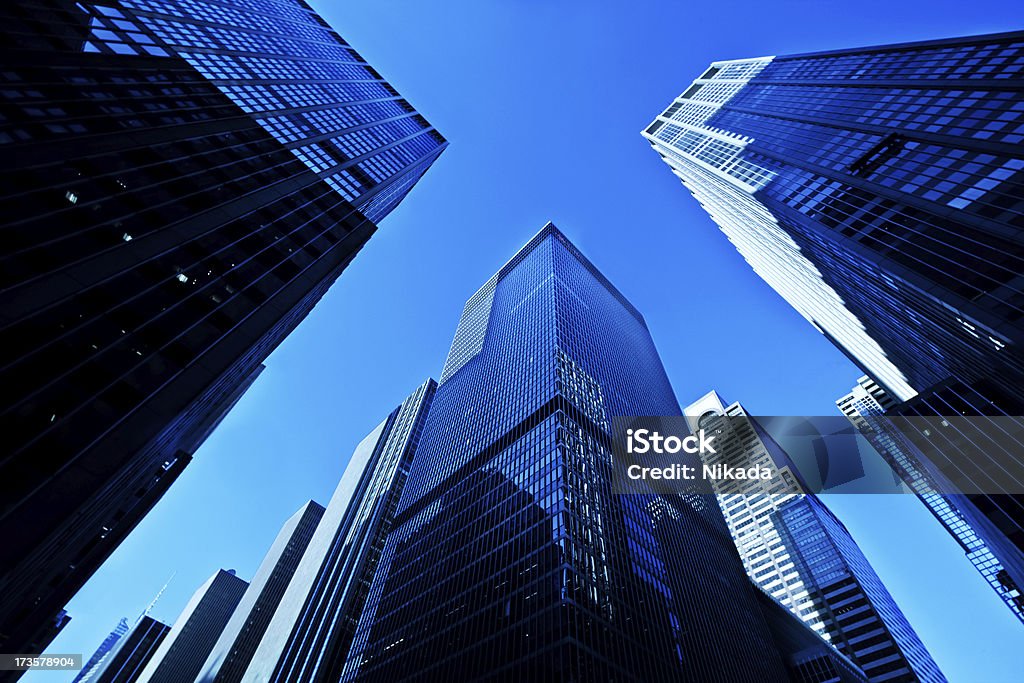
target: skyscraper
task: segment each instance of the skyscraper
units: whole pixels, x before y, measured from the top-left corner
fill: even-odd
[[[138,679],[142,683],[176,683],[195,680],[248,587],[248,583],[236,576],[234,570],[218,570],[194,593],[143,670]]]
[[[1014,577],[1015,567],[1006,568],[988,544],[1007,546],[1005,540],[987,531],[984,526],[972,521],[965,513],[972,507],[962,496],[954,498],[955,506],[948,495],[942,495],[929,474],[921,465],[913,446],[888,429],[884,419],[885,412],[894,407],[895,403],[885,390],[865,375],[857,380],[857,384],[850,393],[836,401],[837,406],[868,439],[879,453],[965,551],[966,557],[1018,619],[1024,621],[1024,594]],[[1004,547],[1000,555],[1013,554],[1013,548]]]
[[[337,681],[347,653],[387,536],[437,384],[431,379],[422,384],[357,446],[311,542],[246,672],[243,680],[314,682]]]
[[[441,136],[302,1],[191,1],[181,6],[145,1],[29,0],[0,4],[0,48],[5,96],[0,104],[0,205],[6,246],[0,258],[0,382],[4,387],[0,413],[5,441],[0,464],[0,528],[6,540],[0,558],[0,652],[39,652],[67,620],[61,608],[173,482],[212,428],[256,377],[267,354],[304,318],[376,229],[375,223],[395,206],[447,144]]]
[[[793,683],[866,683],[868,679],[862,670],[840,652],[798,620],[794,619],[788,610],[762,590],[757,590],[758,597],[777,648],[784,655]]]
[[[779,531],[773,527],[772,514],[786,502],[807,492],[797,469],[784,452],[768,439],[739,403],[727,404],[714,390],[684,408],[690,430],[707,429],[716,435],[716,453],[701,455],[702,463],[712,466],[719,463],[742,468],[756,466],[769,468],[773,474],[771,480],[715,480],[712,484],[730,532],[748,575],[762,589],[826,639],[831,637],[830,630],[799,576],[793,570],[793,560],[779,541]]]
[[[169,626],[147,615],[143,615],[129,633],[119,641],[115,647],[97,668],[93,676],[90,680],[94,683],[134,683],[138,678],[170,630]]]
[[[343,675],[345,681],[446,680],[784,680],[787,669],[715,503],[699,495],[612,494],[610,418],[625,415],[680,415],[680,410],[642,316],[552,224],[546,226],[466,303],[356,630]]]
[[[324,507],[310,500],[284,524],[214,646],[196,680],[225,682],[240,681],[283,596],[324,513]]]
[[[122,618],[114,628],[103,641],[72,681],[72,683],[83,683],[92,679],[93,675],[113,648],[114,649],[118,642],[130,629],[128,622],[126,618]]]
[[[738,402],[728,404],[713,390],[684,409],[691,430],[705,429],[716,435],[716,453],[701,454],[701,461],[710,466],[722,464],[739,468],[758,467],[772,471],[771,479],[716,479],[711,481],[731,534],[750,579],[775,600],[804,621],[863,670],[869,681],[945,681],[940,670],[846,529],[809,490],[795,464],[763,428]],[[796,510],[814,511],[802,516]],[[823,518],[814,524],[809,520]]]
[[[826,610],[828,620],[836,624],[831,643],[860,666],[870,681],[915,682],[942,682],[946,680],[897,605],[844,526],[816,496],[798,496],[786,502],[773,515],[785,548],[795,561],[796,569],[814,600]]]
[[[1024,84],[1024,31],[779,57],[715,61],[642,133],[759,275],[893,397],[893,414],[917,416],[980,416],[965,422],[968,433],[925,433],[915,436],[923,449],[966,459],[978,475],[967,497],[1002,539],[1001,545],[1024,551],[1024,476],[994,488],[985,477],[987,471],[1020,469],[1024,448],[1019,420],[1012,452],[984,445],[989,424],[981,416],[1024,416],[1024,158]]]

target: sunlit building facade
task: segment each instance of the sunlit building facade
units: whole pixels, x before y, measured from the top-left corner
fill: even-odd
[[[431,379],[422,384],[357,445],[322,519],[242,680],[305,683],[337,683],[389,531],[437,384]]]
[[[287,520],[261,563],[248,587],[221,633],[195,681],[199,683],[237,683],[241,681],[264,634],[287,589],[325,511],[323,507],[314,501],[310,501]]]
[[[706,429],[716,437],[716,453],[701,454],[702,463],[711,466],[719,464],[742,468],[755,466],[768,469],[772,474],[771,479],[715,480],[712,484],[730,532],[748,575],[758,586],[810,626],[825,639],[831,638],[830,631],[801,578],[794,570],[794,563],[774,526],[773,515],[785,503],[808,492],[797,469],[785,453],[766,437],[738,402],[727,404],[714,390],[684,408],[690,430]]]
[[[138,677],[139,683],[177,683],[195,680],[247,589],[248,583],[235,575],[235,570],[218,570],[196,590]]]
[[[894,683],[945,683],[945,678],[918,636],[845,527],[816,496],[800,496],[786,502],[773,515],[784,545],[794,560],[797,572],[815,600],[835,626],[831,640],[832,644],[856,663],[872,682],[890,681]]]
[[[1024,268],[1024,241],[1015,235],[1024,224],[1020,145],[1024,138],[1019,72],[1024,68],[1024,32],[801,55],[715,62],[642,133],[756,270],[778,292],[901,402],[953,376],[967,380],[982,378],[1003,386],[1008,396],[1021,396],[1021,360],[1015,347],[1024,317],[1020,278]]]
[[[0,467],[0,594],[0,651],[39,653],[68,620],[64,605],[166,491],[213,428],[259,375],[263,359],[301,322],[376,230],[376,223],[395,206],[447,144],[441,136],[302,1],[164,2],[29,0],[0,4],[0,56],[5,64],[0,112],[0,213],[6,242],[0,262],[1,423],[5,441]]]
[[[1007,453],[986,441],[986,433],[1000,428],[979,418],[1024,416],[1024,103],[1024,32],[1017,32],[796,55],[714,62],[643,131],[643,135],[759,275],[888,393],[895,405],[889,411],[902,416],[978,416],[965,433],[913,434],[922,450],[972,462],[980,475],[971,482],[970,503],[1018,557],[1024,549],[1024,480],[1005,481],[993,488],[987,477],[1024,458],[1024,438]],[[1020,562],[1003,557],[1004,567]]]
[[[728,404],[713,390],[684,409],[691,431],[703,429],[715,435],[716,452],[699,455],[707,466],[724,465],[744,469],[756,466],[771,471],[771,479],[716,479],[711,483],[749,578],[768,595],[807,624],[862,670],[870,682],[945,681],[934,661],[845,528],[810,491],[791,458],[738,402]],[[794,518],[796,509],[813,511],[827,520],[810,528],[806,518]],[[837,567],[848,567],[839,580],[826,574]],[[869,592],[861,589],[861,582],[871,587]],[[856,599],[856,609],[849,608]]]

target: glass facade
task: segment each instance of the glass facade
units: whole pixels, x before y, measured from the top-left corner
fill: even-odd
[[[785,546],[796,561],[796,569],[815,600],[821,604],[838,627],[831,640],[832,644],[859,665],[870,681],[940,682],[946,680],[912,628],[842,523],[815,496],[802,496],[785,503],[774,516]]]
[[[434,380],[427,380],[385,419],[357,447],[300,564],[242,680],[251,681],[293,681],[297,683],[336,682],[339,677],[387,535],[391,528],[396,508],[436,387]]]
[[[969,501],[940,495],[927,471],[921,467],[919,459],[915,457],[913,447],[886,429],[885,420],[877,420],[895,405],[885,390],[865,375],[859,379],[852,392],[837,401],[837,406],[868,439],[879,453],[961,546],[970,562],[1017,617],[1024,622],[1024,595],[1014,579],[1012,570],[1005,567],[986,542],[984,531],[979,531],[962,510],[969,508]]]
[[[345,663],[343,681],[442,680],[784,680],[785,664],[715,502],[697,495],[611,494],[609,421],[615,415],[680,415],[679,407],[642,316],[553,225],[548,225],[467,302],[432,404]]]
[[[139,676],[140,683],[179,683],[183,681],[194,681],[229,620],[239,604],[248,586],[247,582],[237,577],[234,570],[219,570],[195,592]]]
[[[703,429],[715,435],[716,454],[701,454],[702,463],[711,466],[719,464],[742,468],[755,466],[772,471],[772,480],[714,480],[712,484],[730,532],[750,579],[774,600],[801,619],[864,671],[869,681],[945,681],[939,669],[850,536],[816,496],[807,493],[808,488],[791,459],[739,403],[726,404],[714,390],[684,409],[691,431]],[[851,590],[823,589],[820,577],[808,568],[849,566],[848,574],[871,585],[872,591],[857,595],[859,602],[851,617]],[[809,531],[802,519],[799,534],[791,516],[804,499],[811,499],[806,506],[831,520]],[[901,637],[887,637],[889,633],[899,633]]]
[[[195,681],[200,682],[234,683],[243,680],[243,675],[283,596],[324,513],[324,508],[311,500],[285,523],[257,571],[237,607],[221,633]]]
[[[121,0],[124,10],[100,5],[93,11],[85,51],[148,54],[166,49],[183,58],[332,188],[376,223],[393,209],[446,146],[446,140],[330,27],[303,0],[232,0],[225,2],[201,0]]]
[[[314,306],[375,231],[375,222],[397,203],[445,146],[444,140],[310,9],[300,2],[73,2],[69,0],[30,0],[0,4],[0,48],[5,66],[0,107],[0,208],[5,247],[0,254],[0,343],[6,351],[0,370],[0,423],[6,438],[0,465],[0,531],[8,541],[0,552],[0,651],[40,652],[68,618],[60,610],[176,478],[203,440],[258,375],[262,362]],[[220,61],[235,70],[218,74],[205,64]],[[348,139],[364,146],[344,152],[337,146]],[[359,185],[342,192],[345,173]]]
[[[826,623],[799,576],[793,569],[793,560],[782,543],[773,522],[773,513],[788,501],[807,492],[796,468],[779,448],[762,436],[761,431],[739,403],[728,404],[713,390],[684,409],[690,431],[705,429],[716,437],[716,454],[701,454],[702,463],[712,467],[718,464],[742,468],[756,466],[769,469],[772,473],[772,480],[713,480],[712,485],[728,527],[748,575],[760,588],[806,623],[825,639],[829,639],[832,625]]]
[[[93,676],[89,680],[95,683],[133,683],[137,681],[143,670],[169,632],[170,627],[144,614],[129,633],[118,642],[116,647],[100,665]]]
[[[765,592],[758,591],[759,600],[778,650],[784,653],[790,674],[790,680],[794,683],[867,683],[868,680],[863,671],[848,658],[798,621],[793,619],[789,611]]]
[[[122,618],[117,625],[104,640],[72,681],[72,683],[83,683],[92,679],[94,673],[118,642],[129,630],[129,626],[126,618]]]
[[[893,398],[893,415],[1024,416],[1024,200],[1024,86],[1024,31],[800,55],[715,62],[642,133],[759,275]],[[1024,499],[986,487],[986,474],[1020,462],[1024,442],[1012,454],[988,446],[981,421],[971,434],[918,435],[922,453],[963,457],[978,465],[977,494],[947,500],[968,520],[1007,572],[1002,587],[1021,585],[1024,569]]]
[[[1019,235],[1024,223],[1020,144],[1024,131],[1019,74],[1024,67],[1024,33],[1016,33],[868,49],[715,63],[643,133],[706,208],[752,264],[783,296],[837,342],[900,401],[950,377],[998,377],[1012,395],[1020,396],[1021,357],[1015,347],[1022,329],[1024,242]],[[780,281],[788,270],[794,276],[791,285]]]

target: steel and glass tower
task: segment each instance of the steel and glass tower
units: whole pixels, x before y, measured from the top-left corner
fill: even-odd
[[[0,103],[0,211],[4,248],[0,254],[0,387],[0,420],[4,437],[0,466],[0,590],[0,652],[39,652],[68,619],[61,608],[175,480],[197,448],[258,374],[263,360],[308,313],[400,200],[447,144],[441,136],[332,29],[300,0],[191,0],[187,2],[28,0],[0,5],[0,54],[4,97]]]
[[[235,575],[234,570],[218,570],[196,590],[137,679],[142,683],[176,683],[195,680],[247,589],[248,583]]]
[[[307,683],[337,682],[380,558],[410,466],[437,384],[429,378],[357,445],[321,521],[267,630],[241,680]]]
[[[322,506],[310,500],[284,524],[218,639],[195,681],[203,682],[232,683],[241,681],[254,653],[285,593],[325,511]]]
[[[716,453],[701,454],[701,461],[708,466],[723,465],[741,468],[756,466],[771,471],[771,479],[716,479],[711,482],[729,529],[751,581],[812,628],[860,668],[871,682],[946,681],[933,659],[844,526],[831,513],[810,490],[789,456],[738,402],[727,404],[714,390],[684,409],[691,431],[703,429],[716,435]]]
[[[642,133],[757,273],[887,392],[896,404],[889,412],[909,416],[980,416],[954,429],[926,430],[912,436],[922,449],[970,463],[968,501],[985,518],[986,542],[1005,567],[1020,566],[1024,544],[1024,476],[1013,475],[991,484],[991,472],[1019,471],[1024,454],[1024,424],[1007,425],[1007,420],[1024,412],[1024,32],[1009,33],[808,54],[714,62]],[[991,433],[1010,434],[1001,445],[990,442]],[[998,417],[1003,424],[988,423],[982,416]]]
[[[808,493],[796,467],[784,452],[768,438],[739,402],[728,404],[714,390],[684,408],[690,430],[705,429],[716,435],[716,453],[701,454],[701,463],[711,466],[719,464],[744,468],[755,466],[769,469],[772,473],[771,479],[715,480],[711,483],[730,532],[748,575],[760,588],[827,639],[831,638],[831,631],[800,577],[794,571],[794,562],[780,541],[779,530],[774,527],[772,514],[788,501]]]
[[[129,633],[118,642],[116,646],[101,663],[89,680],[93,683],[133,683],[138,680],[144,669],[170,630],[169,626],[147,615],[143,615]]]
[[[363,609],[342,676],[347,681],[444,680],[783,680],[788,664],[780,652],[714,500],[697,495],[612,494],[610,419],[627,415],[680,415],[679,407],[642,316],[553,225],[547,225],[466,303]]]
[[[126,618],[122,618],[117,625],[108,635],[92,655],[72,681],[72,683],[84,683],[92,679],[95,672],[101,665],[112,649],[114,649],[118,642],[130,629],[128,622]]]
[[[799,496],[787,501],[772,516],[786,550],[795,562],[795,569],[814,601],[823,608],[827,620],[835,625],[831,643],[857,663],[872,682],[940,683],[946,680],[921,641],[845,527],[816,496]]]
[[[879,453],[965,551],[966,557],[1018,619],[1024,621],[1024,595],[1012,574],[1000,561],[989,547],[985,539],[986,533],[975,526],[962,510],[969,509],[969,502],[938,493],[940,489],[921,465],[912,446],[887,429],[885,413],[895,405],[893,400],[882,387],[865,375],[859,379],[850,393],[836,401],[837,406],[860,432],[865,435]]]

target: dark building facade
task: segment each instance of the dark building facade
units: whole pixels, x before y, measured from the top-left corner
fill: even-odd
[[[245,593],[249,584],[235,575],[234,570],[217,570],[192,596],[172,626],[168,635],[163,640],[139,675],[138,680],[142,683],[176,683],[195,680]]]
[[[642,133],[761,277],[855,362],[895,400],[889,414],[901,416],[962,416],[1015,418],[1024,412],[1024,31],[913,43],[714,63]],[[993,426],[980,419],[955,429],[912,435],[929,461],[971,462],[964,498],[949,499],[1020,587],[1024,543],[1024,476],[990,483],[991,471],[1020,471],[1024,455],[1021,420],[1012,428],[1016,441],[1011,448],[988,448],[986,432]]]
[[[218,638],[196,681],[216,681],[224,683],[241,681],[254,653],[287,589],[325,511],[320,504],[309,501],[285,523],[262,562],[237,607]]]
[[[610,417],[617,415],[680,415],[680,410],[642,316],[554,226],[549,224],[470,299],[465,307],[359,621],[341,680],[351,681],[444,680],[578,680],[707,681],[786,680],[787,670],[714,500],[696,495],[612,494]]]
[[[134,683],[169,632],[170,627],[145,614],[127,635],[123,637],[99,666],[94,674],[89,680],[95,683]]]
[[[357,446],[311,542],[242,680],[306,683],[337,682],[379,562],[385,539],[392,527],[394,516],[437,384],[431,379],[422,384]]]
[[[839,399],[837,405],[900,477],[920,499],[963,549],[966,557],[1018,619],[1024,622],[1024,592],[1015,577],[1024,576],[1024,567],[1004,564],[988,545],[987,538],[1011,540],[1015,529],[1008,523],[1002,532],[992,521],[1000,521],[1000,515],[982,513],[965,495],[945,495],[938,492],[944,489],[921,461],[927,458],[901,430],[895,430],[887,413],[897,406],[885,390],[865,375],[859,379],[852,392]],[[1004,544],[1002,556],[1014,560],[1013,549]],[[976,500],[1010,500],[1003,497],[976,498]],[[917,401],[911,401],[900,408],[906,412]],[[929,419],[928,423],[941,428],[943,420],[936,424]],[[968,453],[960,452],[961,459],[970,457]],[[951,450],[948,441],[942,450]],[[971,421],[988,422],[976,417]]]
[[[375,223],[396,205],[447,143],[306,4],[286,0],[167,3],[29,0],[0,6],[4,93],[0,108],[0,206],[5,247],[0,252],[0,382],[4,387],[0,415],[5,441],[0,460],[0,529],[8,540],[0,552],[0,652],[40,652],[67,620],[62,607],[173,482],[202,441],[259,373],[262,361],[308,313],[376,229]]]

